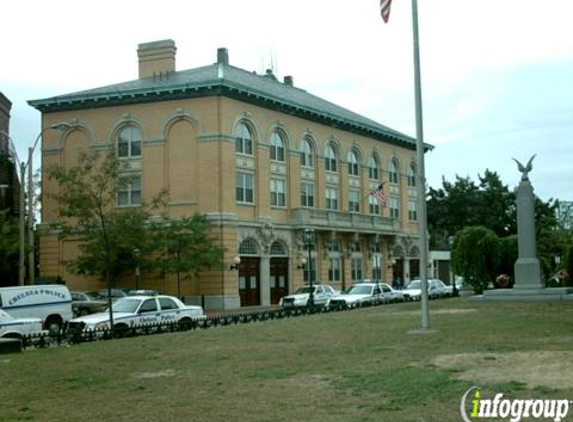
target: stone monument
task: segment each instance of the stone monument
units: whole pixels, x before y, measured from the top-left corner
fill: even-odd
[[[531,183],[528,176],[532,169],[532,165],[535,155],[533,155],[525,166],[514,158],[522,175],[516,192],[518,243],[518,258],[514,266],[515,283],[513,289],[504,289],[486,290],[482,296],[474,296],[469,300],[488,301],[548,301],[573,300],[573,288],[546,288],[543,283],[540,263],[537,256],[535,222],[535,197]]]
[[[532,169],[532,164],[535,154],[529,160],[525,167],[517,159],[512,159],[518,164],[518,168],[522,173],[521,180],[516,190],[517,202],[518,257],[514,267],[515,280],[514,289],[538,289],[543,287],[541,273],[541,268],[537,254],[535,230],[535,197],[533,192],[533,188],[529,179],[528,174]]]

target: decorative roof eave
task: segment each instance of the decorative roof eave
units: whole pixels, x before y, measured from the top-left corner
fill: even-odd
[[[29,105],[44,113],[98,108],[114,106],[204,97],[221,95],[288,114],[335,128],[387,142],[412,150],[416,150],[416,139],[393,131],[386,131],[375,126],[342,118],[310,107],[286,101],[252,89],[248,89],[240,85],[224,79],[217,79],[195,84],[171,85],[167,87],[155,87],[103,93],[88,93],[28,101]],[[424,151],[432,150],[434,146],[424,143]]]

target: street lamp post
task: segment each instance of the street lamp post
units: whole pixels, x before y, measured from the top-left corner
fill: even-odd
[[[33,154],[38,143],[45,132],[51,129],[68,129],[77,125],[67,122],[60,122],[51,125],[43,129],[38,135],[33,145],[28,151],[28,163],[20,162],[20,177],[21,181],[20,198],[19,231],[20,229],[20,248],[19,271],[19,285],[24,285],[25,273],[25,191],[24,185],[26,166],[28,169],[28,198],[29,202],[28,207],[28,229],[29,251],[29,284],[35,284],[34,226],[33,195]]]
[[[311,270],[312,268],[312,260],[311,253],[312,247],[314,243],[314,229],[305,229],[304,234],[304,238],[305,244],[308,250],[307,272],[310,290],[309,297],[307,305],[310,309],[314,309],[314,288]]]
[[[135,290],[139,290],[139,284],[141,275],[140,270],[140,265],[141,251],[137,248],[135,248],[133,252],[135,257],[136,262],[134,263],[136,264],[135,271]]]

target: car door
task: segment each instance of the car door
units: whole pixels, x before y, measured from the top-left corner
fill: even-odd
[[[138,325],[148,325],[155,324],[159,322],[160,314],[156,298],[150,298],[144,300],[140,306],[138,311],[137,322]]]
[[[382,299],[381,299],[384,303],[388,303],[393,301],[394,299],[392,290],[388,286],[384,285],[381,285],[381,293]]]
[[[181,312],[178,307],[177,303],[170,298],[166,297],[158,297],[160,308],[161,308],[160,315],[160,319],[161,323],[168,323],[177,322],[181,316]]]
[[[316,286],[315,290],[315,294],[314,301],[315,305],[321,305],[321,306],[326,304],[327,297],[324,289],[323,286]]]

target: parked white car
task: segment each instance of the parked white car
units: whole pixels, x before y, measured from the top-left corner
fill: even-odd
[[[443,297],[447,295],[446,288],[445,284],[439,279],[427,279],[428,293],[428,299],[434,299]],[[412,280],[402,291],[403,295],[406,300],[421,300],[421,280]]]
[[[205,318],[203,310],[200,306],[192,306],[186,305],[176,297],[161,295],[155,296],[131,296],[118,299],[112,305],[112,310],[115,330],[121,331],[140,326],[166,324],[177,324],[181,326],[191,323],[191,321]],[[102,331],[110,328],[109,311],[73,318],[69,323],[68,328],[71,331]]]
[[[279,301],[280,306],[285,309],[307,307],[311,289],[310,285],[305,285],[296,290],[294,294],[283,297]],[[339,293],[330,286],[321,284],[314,284],[312,287],[314,301],[314,305],[318,307],[326,306],[328,300],[333,297],[338,295]]]
[[[330,298],[326,306],[335,308],[340,307],[348,307],[367,304],[389,303],[391,300],[391,293],[389,287],[381,283],[356,283],[348,288],[338,296]]]
[[[6,312],[0,309],[0,338],[16,338],[20,339],[25,336],[41,335],[43,333],[42,328],[42,320],[39,318],[15,318]]]

